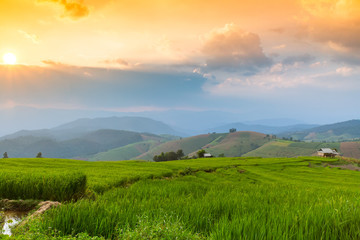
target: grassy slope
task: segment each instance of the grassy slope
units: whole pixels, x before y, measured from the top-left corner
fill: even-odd
[[[203,159],[154,163],[128,161],[119,163],[108,162],[102,163],[104,168],[100,168],[98,163],[77,164],[79,170],[98,175],[117,165],[122,166],[116,170],[121,174],[127,172],[129,177],[141,173],[160,175],[165,170],[180,173],[183,177],[152,180],[144,179],[127,188],[117,188],[107,192],[95,201],[84,200],[64,205],[47,213],[30,228],[30,232],[17,236],[26,238],[31,236],[35,239],[47,234],[48,229],[58,229],[63,234],[76,234],[82,232],[95,236],[102,236],[108,239],[182,239],[342,239],[359,239],[360,235],[358,228],[360,221],[360,194],[358,189],[360,178],[360,172],[324,167],[321,162],[331,163],[337,160],[312,157],[303,157],[299,158],[274,158],[270,159],[242,158],[225,158]],[[74,167],[75,161],[58,163],[55,161],[47,163],[49,167]],[[33,161],[26,166],[35,169],[45,163]],[[7,161],[4,168],[16,170],[17,168]],[[24,164],[24,160],[13,160],[12,164]],[[90,172],[91,167],[95,170]]]
[[[323,147],[340,149],[340,143],[322,143],[316,142],[312,143],[298,142],[285,141],[281,140],[277,140],[268,143],[254,150],[243,155],[243,156],[248,157],[252,157],[256,156],[261,157],[288,157],[307,156],[311,156],[316,154],[317,150]]]
[[[225,133],[221,134],[205,134],[173,141],[167,142],[158,146],[143,154],[137,157],[139,159],[151,160],[152,159],[154,155],[158,155],[162,152],[177,151],[178,149],[182,149],[185,155],[186,155],[195,151],[202,148],[204,146],[211,143],[215,140],[227,136],[227,135],[228,134]]]
[[[237,132],[233,133],[229,133],[221,139],[215,139],[216,143],[213,142],[201,148],[210,153],[214,156],[218,156],[218,155],[223,153],[227,157],[233,157],[240,156],[261,146],[271,140],[265,136],[267,135],[261,133],[251,132]],[[193,152],[192,155],[196,155],[196,152]]]
[[[160,165],[148,165],[152,163],[137,161],[103,162],[91,162],[75,160],[37,158],[31,159],[22,158],[12,159],[0,159],[1,168],[0,172],[16,172],[26,175],[30,173],[38,174],[51,175],[55,172],[59,172],[64,173],[75,170],[86,174],[88,183],[88,188],[93,191],[101,193],[114,187],[122,186],[128,182],[131,182],[139,179],[143,177],[157,177],[169,174],[171,175],[172,171],[167,168]]]
[[[261,146],[271,140],[264,134],[253,132],[239,132],[241,131],[233,133],[211,134],[198,135],[193,137],[185,138],[180,140],[168,142],[161,145],[152,149],[148,152],[144,154],[137,157],[139,159],[143,159],[150,160],[155,155],[157,155],[163,152],[175,151],[182,148],[186,155],[194,156],[198,150],[203,149],[215,156],[223,153],[226,157],[236,157],[255,149]]]
[[[280,134],[286,137],[292,137],[299,140],[305,140],[324,141],[322,140],[331,141],[338,141],[351,140],[355,138],[360,138],[360,120],[351,120],[349,121],[343,122],[316,127],[308,130],[296,132],[285,134]]]
[[[55,173],[65,173],[77,171],[83,173],[87,176],[88,188],[93,191],[101,193],[115,187],[123,186],[128,182],[136,181],[142,179],[165,176],[170,176],[179,171],[185,169],[199,169],[204,170],[213,169],[221,167],[242,165],[247,164],[251,164],[252,159],[234,158],[223,158],[219,158],[161,162],[157,163],[141,161],[111,161],[89,162],[85,161],[61,159],[33,158],[32,159],[22,158],[10,159],[0,159],[1,166],[0,173],[9,173],[13,172],[19,175],[23,174],[25,175],[30,173],[37,174],[51,175]],[[268,162],[268,159],[259,159],[258,162]],[[282,159],[276,159],[272,162],[283,161]]]
[[[97,154],[93,156],[88,159],[90,161],[108,161],[127,160],[134,159],[138,156],[142,154],[159,145],[160,143],[159,141],[151,140],[147,140],[149,141],[144,141],[136,143],[113,149],[110,150],[106,152],[102,152]]]
[[[147,135],[138,133],[118,130],[100,130],[89,133],[78,138],[62,141],[57,141],[50,138],[42,137],[25,136],[12,139],[0,140],[0,152],[7,152],[10,157],[35,157],[38,152],[42,152],[43,156],[53,158],[51,157],[65,158],[84,157],[115,148],[138,142],[151,137],[156,138],[152,135],[147,136]]]

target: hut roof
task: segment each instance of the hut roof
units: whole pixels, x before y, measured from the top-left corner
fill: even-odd
[[[330,154],[338,154],[337,151],[329,148],[321,148],[318,152]]]

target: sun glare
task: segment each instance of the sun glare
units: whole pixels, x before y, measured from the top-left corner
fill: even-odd
[[[5,64],[12,65],[16,63],[16,56],[12,53],[7,53],[3,55],[3,61]]]

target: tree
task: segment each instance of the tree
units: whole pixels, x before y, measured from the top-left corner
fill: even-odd
[[[180,149],[176,152],[172,151],[164,153],[163,151],[160,155],[155,155],[153,158],[154,161],[157,162],[165,161],[180,160],[184,155],[183,151],[184,150]]]
[[[184,154],[182,149],[178,149],[180,150],[177,150],[176,155],[177,155],[177,159],[182,159],[180,158],[184,157]]]
[[[3,158],[8,158],[8,155],[6,151],[3,155]]]
[[[237,131],[236,128],[232,128],[228,130],[230,131],[228,132],[233,133]]]
[[[203,158],[205,153],[207,152],[203,149],[201,150],[200,150],[197,152],[198,158]]]
[[[166,160],[164,152],[160,152],[162,153],[158,156],[158,161],[165,161]]]
[[[39,152],[36,157],[37,158],[42,158],[42,154],[43,153]]]
[[[165,161],[177,160],[178,158],[177,154],[173,151],[169,152],[168,151],[165,155]]]
[[[162,151],[160,155],[155,155],[153,158],[153,159],[155,162],[159,162],[166,161],[166,154],[163,152]]]
[[[218,158],[219,157],[225,157],[225,155],[226,154],[223,153],[219,154]]]

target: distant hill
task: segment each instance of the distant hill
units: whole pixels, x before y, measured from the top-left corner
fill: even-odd
[[[334,148],[340,151],[340,143],[327,143],[315,142],[311,143],[303,142],[298,142],[279,140],[275,140],[277,141],[272,141],[265,144],[258,148],[243,155],[243,156],[248,157],[288,157],[307,156],[311,156],[316,155],[318,150],[321,148]]]
[[[174,135],[179,133],[164,123],[147,118],[139,117],[110,117],[108,118],[81,119],[49,129],[31,130],[23,130],[0,138],[0,152],[8,152],[9,157],[34,157],[38,152],[42,152],[44,157],[86,159],[99,153],[123,147],[129,145],[129,146],[121,150],[127,154],[121,154],[117,151],[116,160],[130,159],[144,153],[154,146],[167,141],[177,139]],[[142,142],[152,142],[148,148],[140,148]],[[131,154],[132,148],[138,149],[139,152]],[[113,157],[108,158],[104,155],[100,155],[106,159],[113,160]],[[115,156],[112,152],[109,156]],[[98,157],[93,158],[98,159]]]
[[[4,136],[0,138],[0,140],[11,139],[17,138],[23,136],[27,136],[51,138],[51,139],[60,141],[73,139],[76,138],[81,138],[88,133],[103,129],[121,130],[142,133],[162,134],[173,135],[177,135],[179,136],[184,134],[178,132],[174,130],[169,126],[161,122],[153,120],[148,118],[136,117],[108,117],[110,118],[81,119],[68,123],[59,126],[54,128],[49,129],[31,130],[22,130],[15,133]]]
[[[208,152],[215,156],[222,154],[229,157],[240,156],[245,153],[255,149],[270,141],[271,141],[271,136],[264,134],[253,132],[236,132],[232,133],[216,133],[206,134],[180,139],[182,140],[170,141],[162,144],[151,149],[147,152],[135,158],[140,159],[151,160],[154,155],[158,155],[162,152],[176,151],[181,148],[186,155],[195,155],[198,150],[204,149]]]
[[[248,125],[256,125],[271,126],[275,126],[280,127],[285,126],[304,125],[304,122],[295,119],[283,118],[272,118],[268,119],[261,119],[250,121],[248,121],[242,122]]]
[[[94,161],[103,160],[118,160],[139,159],[152,160],[154,155],[158,155],[162,152],[176,151],[181,148],[186,155],[195,155],[198,150],[203,149],[215,156],[224,155],[229,157],[242,156],[281,157],[308,156],[315,154],[319,148],[324,147],[337,148],[343,156],[360,158],[360,142],[336,142],[347,140],[360,139],[360,120],[355,120],[339,123],[320,126],[308,125],[276,126],[250,125],[239,123],[228,124],[218,128],[210,129],[208,134],[202,134],[190,137],[182,138],[174,136],[177,132],[167,125],[161,122],[146,118],[136,117],[111,117],[109,118],[81,119],[54,128],[28,131],[24,130],[0,138],[0,154],[7,151],[10,157],[34,157],[38,152],[42,152],[44,157],[85,159]],[[307,142],[297,142],[277,140],[284,137],[288,139],[301,140]],[[230,128],[236,128],[238,132],[228,133]],[[335,143],[321,143],[325,141],[335,141]],[[262,133],[247,130],[255,130],[264,132]],[[133,131],[123,130],[121,129],[132,129]],[[277,134],[277,139],[271,134]],[[246,128],[247,131],[238,131]],[[155,133],[163,133],[162,136]],[[278,133],[284,131],[286,133]]]
[[[351,120],[349,121],[332,124],[325,125],[321,126],[300,131],[290,131],[283,133],[279,135],[281,137],[292,138],[296,140],[315,141],[340,141],[358,139],[360,138],[360,120]]]
[[[176,151],[181,148],[187,156],[195,156],[198,150],[203,149],[215,156],[222,154],[229,157],[241,156],[250,157],[286,157],[309,156],[317,155],[317,151],[321,148],[333,148],[337,149],[341,156],[356,158],[360,158],[360,142],[336,142],[332,143],[314,142],[299,142],[275,139],[272,136],[254,132],[237,132],[233,133],[219,133],[205,134],[162,143],[158,141],[151,140],[140,142],[109,150],[105,152],[99,153],[89,158],[89,160],[97,161],[100,160],[114,160],[139,159],[152,160],[154,155],[158,155],[162,152]]]
[[[38,152],[42,152],[43,157],[58,158],[78,158],[87,159],[88,156],[107,151],[116,148],[139,142],[151,140],[160,142],[167,141],[167,138],[151,134],[147,134],[120,130],[115,130],[106,129],[102,130],[99,130],[87,133],[80,137],[67,140],[59,141],[48,137],[28,136],[21,136],[9,139],[0,140],[0,153],[7,152],[10,157],[35,157]]]
[[[163,143],[163,142],[153,140],[149,140],[147,141],[143,141],[112,149],[109,150],[105,152],[101,152],[95,155],[92,156],[87,160],[92,161],[110,161],[127,160],[134,159],[140,155],[141,155],[147,152],[151,149]]]
[[[260,147],[267,142],[271,141],[271,136],[260,133],[254,132],[240,131],[238,132],[230,133],[223,137],[223,138],[213,142],[201,148],[210,153],[214,156],[218,156],[219,154],[223,154],[228,157],[242,156],[244,154]],[[190,155],[195,155],[196,152],[194,152]]]
[[[284,132],[289,132],[300,131],[318,126],[319,125],[305,124],[300,124],[285,126],[279,126],[257,125],[246,124],[238,122],[236,123],[232,123],[209,129],[206,130],[206,132],[227,132],[232,128],[236,128],[238,132],[239,131],[247,131],[260,132],[266,134],[278,134]]]
[[[321,142],[298,142],[282,140],[276,140],[267,143],[258,148],[243,155],[245,157],[289,157],[306,156],[310,156],[317,155],[317,151],[321,148],[328,148],[337,149],[341,156],[360,159],[360,142],[329,142],[325,143]]]
[[[137,132],[143,132],[157,134],[166,134],[177,135],[182,134],[177,132],[169,126],[162,122],[153,120],[153,119],[141,117],[110,117],[106,118],[97,118],[91,119],[85,118],[81,119],[65,124],[59,126],[52,129],[56,131],[59,130],[73,130],[85,132],[98,130],[102,129],[106,129],[123,130]]]

